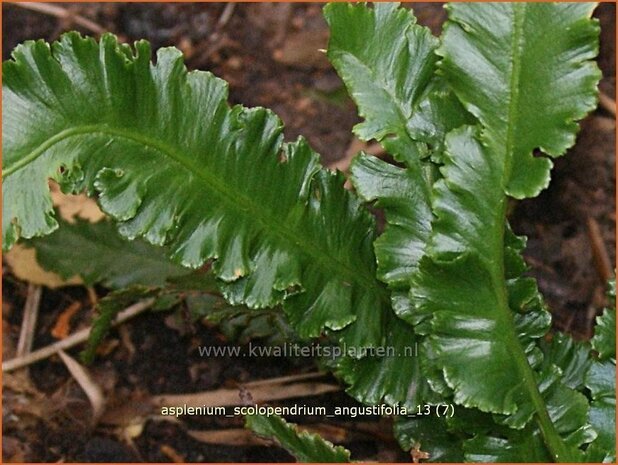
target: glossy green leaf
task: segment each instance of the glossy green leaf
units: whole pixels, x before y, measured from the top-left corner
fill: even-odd
[[[428,29],[417,25],[414,15],[394,3],[376,3],[372,9],[363,4],[333,3],[325,7],[324,14],[331,33],[328,46],[328,57],[342,79],[359,108],[359,114],[366,120],[354,127],[354,131],[361,140],[376,139],[380,142],[387,137],[405,146],[405,152],[398,154],[408,159],[426,152],[425,145],[410,133],[408,126],[414,112],[433,77],[436,59],[433,52],[437,45],[437,40]]]
[[[245,306],[232,306],[221,297],[216,295],[199,293],[199,294],[186,296],[185,300],[187,307],[193,318],[198,319],[204,319],[208,322],[217,325],[217,329],[227,338],[240,344],[245,344],[252,340],[258,339],[263,340],[266,344],[276,346],[298,339],[285,319],[280,307],[276,307],[272,309],[250,309]]]
[[[331,443],[323,439],[319,435],[303,431],[299,431],[295,425],[287,423],[284,419],[275,415],[270,416],[262,415],[248,415],[246,418],[246,427],[250,429],[259,436],[270,439],[274,439],[285,449],[296,458],[298,462],[305,463],[343,463],[350,462],[350,453],[344,448],[340,446],[335,446]]]
[[[507,194],[516,198],[533,197],[549,184],[550,158],[533,156],[533,150],[539,149],[551,157],[561,156],[573,144],[578,127],[576,122],[596,107],[597,84],[602,74],[592,59],[597,55],[599,28],[595,20],[590,19],[595,3],[550,3],[507,2],[489,4],[475,3],[467,4],[453,3],[448,6],[449,20],[444,28],[442,45],[438,52],[443,58],[440,64],[441,72],[467,109],[477,117],[483,126],[483,140],[503,166],[503,189]]]
[[[453,391],[455,403],[506,416],[500,421],[515,428],[523,428],[535,414],[554,457],[559,460],[578,458],[579,454],[568,438],[572,434],[577,436],[573,443],[590,440],[586,427],[586,403],[573,391],[551,386],[558,385],[553,368],[541,375],[534,370],[541,358],[536,342],[548,329],[549,317],[537,295],[536,287],[526,278],[515,277],[523,270],[522,261],[516,257],[523,244],[505,228],[506,197],[501,192],[503,170],[499,159],[480,143],[478,129],[465,127],[449,133],[442,171],[443,178],[434,184],[434,208],[435,216],[428,254],[421,259],[419,271],[412,279],[412,295],[420,322],[416,329],[426,335],[436,364],[441,368],[446,382]],[[557,394],[557,388],[561,397],[573,400],[580,410],[569,411],[565,419],[556,414],[552,417],[551,403]]]
[[[331,33],[328,46],[328,57],[342,79],[365,121],[355,126],[354,131],[361,140],[377,139],[397,159],[415,165],[419,158],[440,147],[448,130],[470,121],[470,117],[463,109],[460,103],[435,75],[436,59],[434,52],[439,43],[428,28],[418,25],[412,11],[399,7],[399,3],[375,3],[372,9],[363,3],[354,4],[342,2],[327,5],[323,11]]]
[[[582,391],[585,384],[584,378],[592,362],[590,348],[589,344],[575,341],[570,336],[556,332],[552,337],[551,341],[542,344],[544,355],[543,367],[548,368],[552,365],[556,366],[562,371],[561,381],[563,384],[575,390]]]
[[[426,256],[421,260],[420,273],[414,277],[412,289],[413,300],[418,304],[417,312],[430,317],[428,340],[436,353],[448,384],[455,390],[455,401],[463,405],[497,413],[512,414],[517,410],[516,400],[526,390],[522,385],[521,367],[523,350],[517,338],[510,308],[500,260],[503,256],[502,236],[506,198],[500,195],[487,195],[488,192],[500,192],[499,161],[488,154],[477,140],[477,131],[470,126],[450,133],[447,139],[447,159],[442,171],[444,178],[435,184],[434,209],[436,216],[433,226],[430,256]],[[485,373],[485,383],[478,383],[478,373]]]
[[[408,451],[414,447],[430,455],[425,461],[439,463],[462,463],[464,458],[461,438],[456,435],[449,432],[447,428],[446,418],[442,417],[437,417],[434,413],[426,416],[404,417],[398,417],[395,422],[394,427],[394,434],[403,450]]]
[[[528,424],[522,429],[501,428],[499,425],[510,423],[499,416],[494,416],[497,425],[490,426],[487,430],[476,433],[472,439],[464,441],[465,457],[469,461],[510,462],[548,462],[556,459],[547,446],[547,440],[539,424],[533,422]],[[584,395],[568,387],[562,383],[559,370],[554,368],[541,374],[540,389],[548,415],[556,431],[560,436],[569,455],[574,461],[581,461],[584,457],[580,447],[594,440],[598,434],[588,424],[589,403]],[[472,430],[465,422],[461,422],[461,427]]]
[[[616,392],[615,388],[616,372],[615,362],[611,361],[595,362],[587,373],[586,384],[590,391],[593,399],[590,406],[589,419],[592,426],[598,435],[597,439],[590,445],[587,451],[587,461],[615,463],[616,458]]]
[[[387,317],[386,335],[385,344],[379,347],[380,352],[371,353],[360,359],[344,354],[336,363],[335,373],[350,386],[345,391],[361,402],[371,405],[376,405],[383,402],[390,405],[400,405],[412,410],[427,399],[428,395],[426,382],[419,366],[419,357],[417,351],[417,338],[411,326],[393,314]]]
[[[420,156],[427,153],[429,130],[422,134],[420,126],[408,126],[421,101],[430,106],[424,94],[430,90],[436,60],[433,54],[437,41],[426,28],[416,25],[414,15],[394,4],[356,5],[342,3],[326,5],[324,13],[331,32],[327,56],[343,80],[365,121],[353,129],[362,140],[377,139],[398,159],[410,161],[410,169],[398,169],[374,158],[362,157],[354,162],[351,169],[354,186],[365,201],[378,200],[379,207],[392,207],[391,202],[401,207],[402,212],[392,214],[393,209],[387,208],[389,219],[388,231],[374,243],[378,265],[378,277],[395,289],[407,290],[409,274],[415,267],[428,234],[431,216],[428,199],[429,190],[426,178],[421,168]],[[336,372],[351,385],[348,392],[364,403],[400,403],[410,406],[419,401],[424,383],[418,368],[418,361],[411,357],[396,355],[383,357],[376,356],[358,360],[345,356],[341,360]],[[390,313],[381,323],[387,329],[386,348],[400,353],[415,345],[416,339],[411,327]],[[395,377],[391,371],[395,366],[399,367]],[[392,225],[400,218],[405,224]]]
[[[343,187],[343,177],[321,170],[316,155],[304,140],[283,144],[281,121],[267,110],[227,106],[227,84],[208,73],[196,71],[187,74],[180,51],[170,48],[158,50],[155,64],[150,63],[150,46],[144,41],[136,43],[134,48],[118,44],[114,36],[105,34],[99,43],[70,32],[56,43],[28,42],[16,48],[10,61],[3,63],[3,246],[8,249],[16,240],[51,233],[56,227],[47,185],[48,178],[59,180],[65,191],[97,193],[101,208],[118,222],[121,235],[130,239],[142,236],[150,243],[167,246],[174,260],[186,267],[198,267],[213,258],[215,275],[228,284],[223,291],[230,301],[256,308],[272,306],[282,302],[292,324],[302,337],[318,336],[326,328],[339,331],[361,316],[369,319],[355,335],[355,344],[376,345],[382,341],[380,316],[389,299],[375,276],[372,249],[374,220]]]
[[[410,278],[418,266],[418,261],[423,254],[430,233],[432,216],[424,185],[425,181],[414,174],[415,170],[396,167],[372,156],[360,155],[353,162],[351,166],[352,181],[359,195],[367,202],[375,202],[375,206],[385,210],[387,221],[386,230],[374,243],[378,268],[378,277],[389,285],[393,291],[408,291]],[[394,309],[398,311],[399,307],[395,304]]]
[[[600,360],[593,362],[586,374],[585,383],[592,397],[589,416],[592,426],[598,434],[598,438],[590,446],[587,451],[587,460],[599,462],[616,462],[616,390],[615,386],[616,374],[616,322],[615,299],[615,280],[611,280],[609,294],[613,308],[606,308],[603,314],[597,318],[597,324],[595,328],[595,334],[591,342],[593,348],[598,354]]]
[[[367,202],[375,201],[376,206],[384,209],[387,216],[387,229],[374,243],[378,268],[378,277],[389,285],[392,291],[393,309],[397,315],[406,317],[410,312],[411,305],[408,300],[409,282],[423,253],[430,231],[431,212],[423,188],[424,179],[414,175],[414,170],[399,168],[367,155],[361,155],[354,160],[351,167],[352,180],[360,196]],[[351,385],[349,392],[362,402],[377,403],[383,396],[386,402],[397,403],[413,407],[423,402],[427,394],[425,377],[420,369],[418,358],[396,356],[359,361],[360,367],[354,367],[354,361],[344,361],[339,372]],[[401,353],[413,346],[416,355],[418,339],[410,325],[393,315],[390,319],[387,340],[390,348]],[[396,370],[397,375],[393,376],[391,370]]]
[[[446,132],[470,120],[462,106],[435,76],[436,58],[434,52],[439,42],[428,29],[417,24],[411,12],[393,3],[377,3],[371,8],[364,4],[334,3],[326,6],[324,12],[331,31],[328,50],[328,57],[347,87],[365,121],[355,127],[356,134],[363,140],[377,139],[397,159],[406,164],[406,168],[398,168],[372,157],[361,156],[354,161],[351,168],[352,180],[359,195],[367,202],[376,201],[376,206],[384,208],[388,223],[386,231],[375,243],[379,277],[393,289],[405,290],[409,288],[409,277],[414,270],[422,253],[429,234],[431,218],[430,202],[431,166],[424,167],[420,158],[442,147]]]
[[[547,463],[552,461],[551,457],[547,452],[542,436],[539,431],[532,431],[528,430],[512,432],[509,438],[490,436],[478,436],[473,439],[464,442],[465,457],[466,461],[473,462],[479,462],[498,463],[502,462],[513,463],[523,462],[534,463]]]
[[[544,358],[540,372],[540,389],[549,415],[555,427],[564,438],[572,453],[579,460],[584,460],[580,446],[594,440],[597,434],[588,423],[588,400],[579,391],[584,391],[584,377],[591,363],[589,347],[585,344],[576,342],[565,335],[555,334],[551,341],[542,343]],[[474,409],[457,408],[455,416],[447,419],[448,429],[452,434],[464,438],[463,445],[467,461],[512,462],[546,462],[554,460],[547,448],[541,431],[537,423],[530,423],[522,429],[516,430],[504,427],[507,417],[486,414]],[[586,458],[590,457],[589,452],[594,442],[586,448]]]
[[[416,329],[424,333],[457,403],[506,416],[500,422],[521,430],[534,415],[537,425],[528,427],[533,434],[539,428],[546,448],[554,460],[576,460],[582,454],[576,449],[593,438],[586,424],[587,404],[582,395],[560,383],[560,371],[552,367],[536,372],[541,356],[535,342],[547,329],[547,317],[533,282],[520,276],[522,262],[509,249],[505,229],[506,195],[521,197],[536,195],[548,182],[551,163],[548,158],[532,158],[532,150],[540,148],[553,156],[561,155],[573,142],[578,120],[594,107],[599,72],[591,60],[596,53],[598,29],[590,19],[591,8],[564,4],[502,4],[454,4],[449,6],[449,19],[439,51],[441,72],[468,110],[480,120],[480,128],[461,128],[448,134],[441,172],[443,178],[434,184],[432,208],[435,214],[430,245],[412,282],[412,296],[420,324]],[[570,400],[573,408],[559,411],[554,406],[555,399]]]
[[[419,26],[411,12],[394,4],[376,4],[371,8],[364,4],[328,4],[323,10],[331,32],[328,50],[328,57],[344,82],[365,120],[353,129],[362,140],[377,139],[396,158],[406,164],[407,168],[398,168],[373,157],[363,155],[355,159],[351,167],[351,179],[361,198],[385,210],[388,224],[385,233],[374,242],[379,276],[393,290],[393,307],[397,315],[407,314],[410,306],[407,297],[410,277],[416,268],[429,236],[431,217],[429,190],[431,182],[431,167],[424,168],[421,159],[442,144],[446,131],[464,121],[466,112],[452,94],[437,82],[434,75],[436,60],[434,51],[438,43],[427,28]],[[421,402],[426,385],[415,358],[396,356],[372,357],[357,361],[344,358],[337,372],[352,385],[347,391],[363,402],[376,403],[383,399],[387,403],[401,403],[411,407]],[[382,324],[386,327],[388,348],[400,354],[416,344],[417,339],[411,327],[392,315],[388,315]],[[398,374],[392,375],[395,366]]]
[[[87,285],[101,283],[111,288],[121,288],[134,285],[159,286],[165,284],[168,279],[189,274],[191,270],[171,263],[164,249],[153,246],[141,240],[129,241],[120,236],[112,222],[102,221],[95,223],[77,219],[75,223],[70,223],[58,218],[59,228],[49,236],[36,238],[26,241],[26,245],[35,249],[38,263],[47,270],[55,272],[65,279],[79,275]]]
[[[542,463],[553,461],[546,447],[541,432],[532,425],[520,430],[510,429],[495,423],[495,416],[481,412],[476,409],[457,408],[455,416],[446,419],[446,423],[452,436],[459,438],[461,448],[466,462],[487,462],[491,463],[502,462],[533,462]]]
[[[616,358],[616,319],[615,296],[615,281],[610,283],[610,289],[609,296],[612,300],[613,308],[606,308],[602,315],[596,318],[596,325],[594,331],[594,335],[591,342],[593,348],[598,352],[600,359]]]
[[[587,449],[586,459],[591,462],[604,462],[614,463],[616,459],[616,391],[615,387],[616,373],[615,353],[616,349],[616,323],[615,300],[615,280],[611,280],[608,294],[611,300],[613,308],[606,308],[603,314],[597,318],[594,337],[591,342],[593,348],[598,354],[599,360],[592,363],[585,375],[585,385],[589,390],[592,397],[589,415],[591,425],[598,434],[597,438]]]
[[[97,309],[98,314],[93,323],[86,346],[80,355],[83,362],[88,364],[94,361],[97,349],[107,335],[117,314],[128,306],[139,300],[158,295],[159,290],[155,288],[148,288],[141,286],[134,286],[110,292],[110,293],[98,302]]]

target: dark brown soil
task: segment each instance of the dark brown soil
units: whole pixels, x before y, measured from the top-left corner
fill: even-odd
[[[209,70],[230,82],[230,102],[271,108],[284,120],[288,139],[303,134],[329,165],[343,158],[351,142],[351,127],[359,121],[352,103],[345,95],[342,84],[319,49],[325,48],[328,35],[319,4],[255,3],[230,6],[219,4],[59,3],[74,16],[63,19],[3,3],[3,59],[7,59],[13,46],[27,39],[56,39],[63,31],[77,29],[89,35],[93,32],[76,25],[75,15],[80,15],[129,41],[147,38],[155,48],[172,44],[184,50],[189,68]],[[512,222],[515,232],[529,236],[526,257],[555,317],[554,326],[583,339],[590,338],[594,318],[604,304],[604,268],[597,263],[604,252],[613,268],[615,261],[615,117],[601,108],[585,119],[577,146],[556,162],[551,187],[536,199],[513,204]],[[200,418],[175,423],[133,413],[132,424],[89,426],[89,404],[58,357],[30,366],[28,375],[5,375],[3,426],[3,456],[5,461],[158,462],[275,462],[293,460],[281,449],[259,445],[213,445],[192,438],[187,431],[242,428],[241,419]],[[140,316],[109,336],[104,352],[90,370],[108,397],[108,407],[139,406],[140,400],[151,394],[196,392],[235,386],[240,383],[317,370],[315,366],[296,360],[200,358],[196,345],[226,344],[216,329],[201,325],[171,324],[166,314],[154,313]],[[387,436],[389,426],[376,418],[357,422],[352,419],[300,418],[291,420],[335,426],[338,441],[351,449],[355,460],[410,461]],[[80,301],[85,309],[90,308],[88,293],[81,286],[44,291],[34,347],[45,346],[55,340],[49,333],[59,314],[73,302]],[[3,332],[5,356],[15,349],[28,285],[15,279],[5,266],[3,278]],[[615,4],[602,3],[596,12],[603,30],[599,62],[605,74],[600,89],[613,101],[615,97]],[[413,6],[421,22],[438,34],[445,15],[440,3],[418,3]],[[331,406],[354,404],[346,394],[340,393],[282,401]],[[84,309],[72,322],[74,327],[87,323],[92,315]],[[593,250],[597,225],[605,251]],[[232,13],[227,22],[221,23],[227,13]]]

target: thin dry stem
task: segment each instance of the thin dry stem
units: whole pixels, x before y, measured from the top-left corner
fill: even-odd
[[[96,34],[100,35],[106,32],[105,28],[94,22],[80,15],[71,12],[60,6],[43,2],[35,3],[12,2],[9,4],[22,8],[56,17],[64,20],[68,20]]]
[[[66,350],[87,341],[91,328],[86,328],[77,332],[66,338],[48,346],[30,353],[26,355],[3,362],[2,367],[3,372],[11,371],[45,359],[57,353],[61,350]],[[136,316],[152,306],[154,302],[154,298],[150,298],[132,305],[120,312],[112,324],[112,328]]]
[[[601,108],[602,108],[611,114],[615,117],[616,115],[616,105],[615,100],[610,97],[604,93],[603,92],[599,92],[599,104]]]
[[[24,306],[23,319],[18,343],[16,353],[16,357],[22,357],[30,353],[32,348],[34,337],[36,330],[36,324],[38,317],[40,303],[42,292],[42,287],[38,285],[30,283],[28,286],[28,291],[26,301]]]
[[[613,277],[612,268],[608,253],[600,229],[598,222],[592,217],[587,217],[586,221],[587,231],[591,246],[594,263],[598,273],[603,282],[606,282]]]

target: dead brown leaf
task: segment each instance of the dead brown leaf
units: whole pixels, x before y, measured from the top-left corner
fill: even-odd
[[[326,166],[331,169],[336,169],[343,172],[347,172],[349,169],[350,163],[357,154],[362,151],[368,154],[378,157],[384,157],[385,152],[381,145],[377,142],[364,142],[356,137],[353,137],[343,157],[334,161]]]
[[[54,273],[45,270],[40,266],[36,260],[36,254],[34,249],[27,248],[19,244],[15,244],[10,251],[3,255],[14,276],[23,281],[47,287],[53,289],[65,286],[76,285],[82,284],[82,280],[76,276],[66,280]]]
[[[96,201],[84,194],[74,195],[69,195],[62,193],[59,186],[54,182],[50,182],[50,189],[53,204],[58,210],[62,218],[71,223],[75,222],[76,218],[84,219],[94,223],[103,219],[105,215],[97,205]]]
[[[37,263],[35,249],[27,249],[17,243],[4,257],[12,272],[19,279],[31,283],[48,287],[53,289],[70,285],[78,285],[83,283],[80,278],[75,277],[65,280],[56,274],[45,270]],[[50,181],[49,185],[53,203],[62,218],[71,223],[77,218],[85,219],[91,222],[98,222],[106,216],[99,208],[95,201],[84,194],[76,195],[67,195],[62,193],[57,183]]]
[[[322,50],[326,48],[328,40],[328,30],[315,31],[309,30],[304,30],[288,34],[285,41],[281,47],[273,52],[273,59],[282,64],[296,68],[307,69],[314,68],[325,69],[330,66],[325,54]]]

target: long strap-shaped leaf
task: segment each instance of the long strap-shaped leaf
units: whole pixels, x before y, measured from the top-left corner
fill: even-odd
[[[442,146],[445,133],[465,121],[466,112],[451,92],[446,91],[435,78],[437,40],[428,29],[417,24],[411,12],[392,3],[376,4],[371,8],[364,4],[334,3],[325,6],[324,13],[331,32],[327,55],[343,81],[365,120],[353,129],[362,140],[377,139],[397,159],[405,164],[405,168],[395,167],[374,157],[360,156],[354,160],[351,169],[353,184],[362,199],[385,209],[388,224],[385,232],[374,242],[379,278],[390,286],[395,313],[402,315],[410,312],[408,297],[410,276],[416,268],[429,237],[431,219],[430,200],[430,180],[421,158],[430,154],[429,144],[436,149]],[[390,313],[384,318],[389,348],[396,353],[381,357],[375,356],[357,360],[343,359],[336,372],[351,385],[348,392],[361,401],[374,404],[382,401],[405,405],[412,409],[426,400],[426,384],[419,370],[416,348],[417,338],[411,326]]]
[[[413,281],[412,292],[422,314],[429,315],[428,339],[457,402],[464,405],[511,416],[505,422],[522,428],[531,408],[545,442],[555,461],[574,460],[579,457],[571,441],[564,441],[560,434],[574,433],[578,443],[587,441],[585,425],[568,425],[575,430],[562,431],[546,403],[553,394],[537,384],[541,381],[554,379],[551,373],[537,374],[531,367],[510,304],[505,269],[505,220],[507,195],[522,197],[534,195],[548,183],[551,162],[546,158],[532,156],[532,149],[540,148],[553,156],[561,155],[573,142],[578,120],[594,107],[598,70],[590,60],[596,54],[598,29],[590,19],[591,4],[566,4],[497,3],[493,4],[455,4],[450,6],[450,19],[443,36],[441,72],[467,108],[480,119],[482,131],[465,126],[447,137],[448,152],[442,172],[444,179],[435,184],[433,208],[436,218],[432,225],[432,240],[428,255],[421,260],[420,271]]]
[[[410,273],[415,267],[429,235],[431,216],[429,201],[429,185],[422,173],[420,155],[427,152],[426,145],[418,136],[419,128],[410,123],[423,97],[429,90],[435,70],[436,60],[434,52],[438,42],[429,30],[416,24],[413,14],[391,3],[377,4],[370,8],[363,4],[333,3],[325,7],[325,17],[330,27],[328,57],[347,87],[365,121],[355,126],[354,131],[363,140],[378,139],[399,159],[407,161],[408,169],[397,169],[375,159],[363,158],[355,160],[352,170],[355,186],[362,197],[368,201],[388,197],[385,201],[393,200],[402,211],[391,220],[387,232],[375,242],[379,277],[391,286],[407,288]]]
[[[330,29],[328,56],[353,98],[364,121],[355,126],[354,131],[363,140],[377,139],[397,159],[406,165],[405,169],[396,168],[372,157],[358,157],[352,166],[352,179],[359,194],[365,201],[375,201],[386,210],[388,223],[387,231],[375,241],[379,277],[394,290],[408,290],[410,276],[422,254],[429,235],[431,218],[430,203],[430,179],[425,175],[421,157],[430,154],[429,144],[435,150],[442,146],[446,132],[466,122],[466,113],[450,91],[446,90],[435,77],[437,40],[428,29],[417,24],[411,12],[393,3],[377,3],[371,8],[364,4],[333,3],[326,6],[324,13]]]
[[[269,110],[227,106],[227,85],[207,72],[187,72],[180,52],[172,48],[159,50],[155,64],[150,63],[150,46],[138,41],[134,50],[106,34],[99,43],[73,33],[50,45],[44,42],[29,42],[15,49],[12,60],[3,63],[3,248],[8,249],[19,238],[48,234],[56,228],[47,185],[48,178],[58,179],[66,190],[97,192],[103,209],[120,223],[119,230],[127,238],[143,236],[153,244],[167,244],[177,262],[194,268],[213,258],[215,274],[230,285],[226,290],[228,299],[255,307],[271,306],[285,299],[285,308],[301,337],[319,335],[325,327],[338,331],[360,315],[368,320],[354,342],[365,345],[381,344],[381,314],[389,299],[374,276],[373,220],[343,188],[343,178],[320,169],[317,156],[302,139],[292,145],[282,143],[282,123]]]
[[[504,462],[550,462],[553,458],[548,452],[542,433],[536,425],[531,424],[520,430],[501,427],[493,424],[496,417],[476,411],[459,409],[457,418],[453,417],[447,420],[451,431],[474,436],[462,442],[466,460],[471,461]],[[564,433],[574,430],[572,426],[585,423],[588,412],[588,399],[583,395],[585,376],[592,362],[590,350],[587,344],[574,342],[570,337],[557,333],[551,340],[542,342],[544,354],[543,366],[557,368],[562,372],[561,379],[544,392],[549,414],[557,429]],[[595,432],[588,426],[565,436],[568,443],[575,447],[584,439],[583,443],[590,443],[600,431],[595,427]],[[601,461],[590,457],[600,457],[591,453],[593,449],[604,454],[611,450],[605,443],[605,450],[599,433],[597,439],[586,447],[586,456],[579,456],[586,461]],[[592,407],[590,416],[592,421]]]
[[[362,140],[377,139],[405,168],[395,167],[374,157],[358,156],[351,165],[351,180],[362,199],[384,209],[387,217],[387,229],[374,243],[378,265],[378,276],[392,289],[396,313],[406,312],[404,298],[409,290],[409,280],[422,256],[429,237],[432,216],[430,194],[435,168],[427,157],[439,158],[447,132],[466,123],[474,122],[453,94],[436,75],[437,59],[435,53],[438,42],[428,28],[418,25],[413,14],[395,3],[377,3],[371,8],[364,4],[335,3],[325,6],[325,16],[331,30],[328,52],[328,57],[344,82],[365,120],[353,129]]]
[[[407,158],[418,157],[424,150],[422,140],[415,136],[419,128],[408,127],[415,109],[419,104],[432,80],[437,59],[433,53],[438,41],[428,29],[415,24],[416,20],[408,11],[399,8],[393,3],[376,4],[373,10],[362,4],[333,3],[326,6],[324,12],[331,33],[328,49],[328,57],[349,89],[351,95],[359,107],[359,113],[365,120],[353,129],[361,140],[376,139],[380,141],[386,138],[395,139],[407,149],[400,155]]]
[[[562,155],[574,142],[578,127],[575,122],[583,117],[596,106],[596,86],[601,76],[600,71],[592,60],[598,53],[598,24],[590,19],[595,3],[542,3],[515,2],[486,4],[474,3],[464,5],[455,3],[448,5],[449,21],[445,27],[442,46],[438,53],[443,56],[440,66],[445,78],[469,111],[479,118],[484,128],[483,140],[502,161],[505,192],[515,198],[533,197],[549,184],[551,161],[545,157],[533,157],[533,150],[538,149],[553,157]]]

